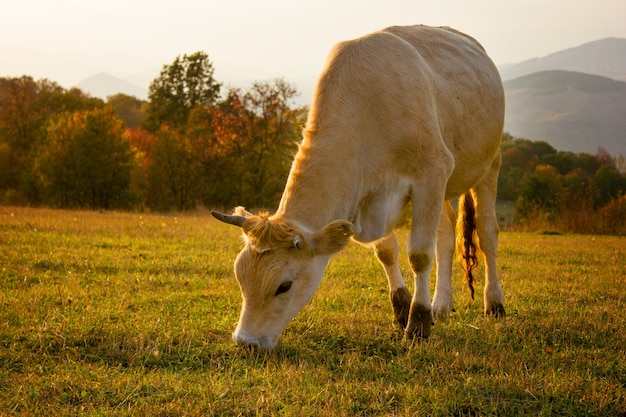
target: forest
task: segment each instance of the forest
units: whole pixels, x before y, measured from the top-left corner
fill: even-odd
[[[91,97],[77,88],[67,89],[48,79],[35,80],[27,75],[14,78],[0,78],[0,204],[102,210],[126,210],[163,212],[192,210],[202,207],[228,209],[238,204],[251,208],[273,208],[277,205],[306,120],[308,108],[295,106],[292,101],[298,94],[296,88],[282,79],[254,83],[246,88],[224,88],[214,77],[214,68],[206,53],[200,51],[190,55],[177,56],[171,64],[165,65],[150,85],[147,102],[121,93],[104,99]],[[610,155],[600,147],[595,155],[558,151],[545,142],[516,138],[505,132],[502,141],[503,160],[498,186],[498,198],[513,207],[512,219],[505,226],[522,230],[550,230],[572,233],[626,234],[626,176],[623,158]]]

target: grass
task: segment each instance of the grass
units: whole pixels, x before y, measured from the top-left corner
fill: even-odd
[[[501,233],[499,262],[508,315],[504,320],[482,319],[482,302],[471,303],[458,271],[455,280],[456,313],[448,320],[436,324],[430,341],[413,345],[401,340],[393,328],[387,286],[381,269],[369,250],[353,245],[333,259],[315,299],[289,324],[275,352],[264,354],[236,348],[231,340],[242,300],[232,274],[232,261],[242,245],[236,229],[213,220],[207,213],[179,216],[86,212],[0,207],[0,415],[15,416],[99,415],[204,416],[300,415],[323,416],[381,415],[415,416],[626,415],[626,239],[619,237]]]

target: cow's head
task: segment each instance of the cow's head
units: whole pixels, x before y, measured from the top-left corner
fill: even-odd
[[[269,350],[275,347],[282,331],[293,317],[311,300],[321,281],[330,256],[340,251],[348,242],[353,233],[352,224],[345,220],[332,221],[320,230],[309,232],[300,230],[280,220],[272,219],[266,214],[252,215],[239,206],[233,215],[211,212],[218,220],[241,227],[245,237],[245,246],[236,258],[234,266],[236,278],[241,290],[243,301],[239,321],[232,337],[236,344],[256,347]]]

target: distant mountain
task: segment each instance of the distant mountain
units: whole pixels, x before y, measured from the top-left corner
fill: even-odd
[[[626,81],[626,39],[618,38],[607,38],[587,43],[576,47],[553,53],[544,57],[531,59],[520,63],[503,65],[499,69],[503,80],[509,80],[533,73],[548,70],[567,70],[600,75],[618,80]]]
[[[147,98],[147,90],[140,87],[126,80],[111,75],[103,72],[92,76],[78,83],[76,87],[89,94],[92,96],[105,99],[109,96],[121,93],[135,97],[144,100]]]
[[[19,77],[25,75],[38,79],[44,78],[58,83],[65,88],[77,87],[93,96],[104,99],[108,96],[121,92],[142,99],[147,99],[147,89],[150,82],[159,74],[158,70],[149,69],[124,78],[116,77],[104,72],[88,60],[72,56],[50,55],[34,49],[6,46],[0,46],[0,77]],[[88,74],[96,74],[86,78]],[[82,80],[78,84],[76,80]]]
[[[626,83],[601,76],[570,71],[556,70],[538,72],[505,82],[506,104],[505,130],[517,137],[546,141],[559,150],[595,154],[599,147],[605,148],[609,153],[626,155]]]

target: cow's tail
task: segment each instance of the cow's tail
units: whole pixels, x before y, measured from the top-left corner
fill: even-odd
[[[474,283],[475,281],[472,270],[478,265],[478,257],[477,255],[478,249],[476,245],[476,222],[474,198],[469,191],[459,198],[458,213],[456,228],[456,246],[457,260],[461,265],[465,273],[465,277],[469,288],[472,300],[474,300]]]

